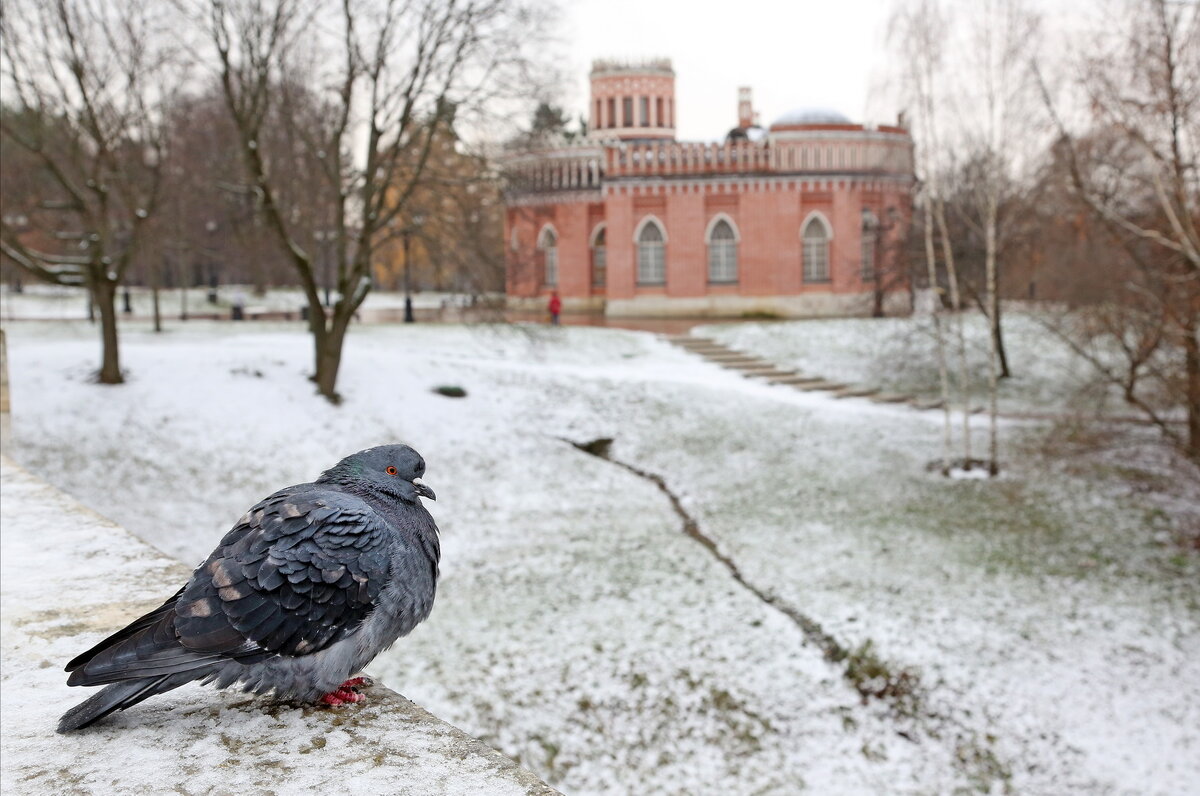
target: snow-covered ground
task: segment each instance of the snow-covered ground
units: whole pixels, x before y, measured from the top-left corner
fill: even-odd
[[[978,786],[1028,793],[1186,793],[1200,791],[1200,561],[1171,543],[1171,520],[1143,492],[1094,468],[1040,458],[1025,444],[1028,426],[1006,425],[1005,475],[997,481],[941,480],[923,468],[939,451],[940,415],[763,385],[719,369],[646,334],[587,328],[361,326],[350,336],[339,385],[347,400],[335,408],[315,397],[307,380],[310,341],[292,326],[195,323],[159,336],[130,324],[121,339],[128,384],[101,388],[87,379],[98,357],[94,329],[84,324],[8,324],[16,459],[189,565],[199,561],[245,507],[279,486],[311,479],[346,453],[380,442],[405,440],[426,455],[444,542],[443,581],[431,620],[373,664],[373,673],[432,712],[497,746],[567,793],[923,793]],[[737,583],[708,550],[684,534],[667,498],[647,480],[565,443],[613,436],[612,457],[660,476],[753,586],[817,622],[848,650],[868,643],[892,669],[919,672],[922,696],[916,718],[860,696],[792,622]],[[467,398],[449,399],[430,390],[448,384],[465,387]]]
[[[711,337],[736,349],[759,355],[779,364],[833,380],[932,398],[940,394],[932,318],[928,316],[875,319],[854,318],[774,323],[713,324],[695,328],[694,333]],[[1046,327],[1052,316],[1028,312],[1010,312],[1003,316],[1004,341],[1013,376],[999,384],[999,401],[1002,412],[1059,412],[1098,409],[1127,414],[1133,413],[1114,391],[1097,387],[1095,369]],[[965,313],[962,319],[967,353],[967,372],[975,407],[986,404],[988,345],[987,323],[980,313]],[[944,316],[947,361],[956,401],[959,367],[957,333],[958,316]]]
[[[234,302],[241,301],[248,312],[298,312],[308,303],[304,294],[299,288],[270,288],[262,295],[255,295],[250,286],[222,285],[217,290],[217,304],[208,302],[209,288],[161,289],[159,297],[161,315],[170,322],[185,312],[191,316],[218,313],[227,317]],[[25,285],[21,293],[14,292],[9,285],[0,286],[0,320],[78,320],[87,318],[88,308],[87,294],[83,288],[35,284]],[[468,297],[456,294],[426,291],[413,294],[414,307],[420,310],[463,305]],[[403,309],[405,295],[400,292],[375,290],[368,295],[362,310],[389,311]],[[153,293],[146,287],[131,287],[130,292],[130,307],[134,316],[149,317],[153,312]],[[119,292],[115,302],[119,314],[124,310],[123,293]]]

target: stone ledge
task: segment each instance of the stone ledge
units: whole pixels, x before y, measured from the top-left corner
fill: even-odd
[[[300,793],[429,794],[556,794],[554,790],[508,758],[381,685],[369,687],[365,703],[335,708],[296,705],[190,685],[151,699],[86,730],[64,736],[54,733],[58,716],[95,689],[67,688],[62,667],[68,659],[170,595],[188,574],[187,568],[0,456],[0,643],[4,664],[0,679],[0,788],[5,794],[177,792],[187,794]]]

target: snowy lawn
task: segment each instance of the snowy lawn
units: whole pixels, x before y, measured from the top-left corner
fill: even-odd
[[[769,323],[715,324],[696,328],[693,333],[713,338],[736,349],[762,356],[776,363],[832,380],[929,398],[941,396],[932,319],[926,315],[909,318],[855,318]],[[1119,414],[1134,414],[1113,390],[1097,386],[1093,367],[1048,330],[1035,313],[1011,312],[1002,316],[1003,331],[1012,377],[999,382],[999,404],[1002,412],[1062,412],[1100,409]],[[985,406],[988,377],[988,337],[986,321],[978,311],[963,315],[969,378],[974,406]],[[955,316],[943,316],[953,400],[958,401],[957,380],[959,365]]]
[[[97,357],[94,329],[84,324],[8,324],[16,459],[187,564],[197,563],[245,508],[277,487],[311,479],[346,453],[381,442],[408,441],[426,456],[443,538],[443,577],[433,617],[373,664],[373,673],[435,714],[498,747],[567,793],[814,793],[946,792],[966,786],[1038,793],[1184,793],[1200,780],[1200,561],[1172,542],[1175,518],[1143,491],[1100,470],[1034,456],[1024,426],[1005,426],[1007,471],[999,481],[943,481],[923,469],[939,453],[940,415],[759,385],[643,334],[586,328],[355,327],[349,339],[337,408],[320,401],[306,380],[311,345],[293,325],[194,324],[159,336],[130,325],[122,338],[129,383],[109,389],[87,381]],[[908,669],[920,678],[909,712],[860,695],[789,619],[738,584],[704,547],[686,536],[665,495],[644,479],[564,443],[613,436],[613,458],[660,476],[753,586],[817,622],[847,649],[872,649],[892,676]],[[469,395],[455,400],[431,392],[437,385],[461,385]]]
[[[261,296],[255,295],[250,286],[222,285],[217,289],[217,304],[208,302],[209,288],[160,289],[160,313],[167,324],[175,323],[183,311],[195,315],[219,313],[227,318],[234,303],[240,298],[248,313],[281,311],[297,313],[307,305],[307,298],[299,288],[270,288]],[[22,293],[14,293],[8,285],[0,286],[0,318],[6,320],[79,320],[87,318],[87,294],[82,288],[58,286],[36,283],[24,286]],[[363,310],[396,310],[404,307],[403,292],[376,290],[369,294],[363,306]],[[426,291],[413,294],[413,305],[418,309],[434,309],[446,304],[457,305],[465,301],[462,295]],[[133,286],[130,290],[130,306],[134,315],[140,318],[152,317],[154,296],[149,288]],[[116,310],[123,315],[123,289],[117,293]]]

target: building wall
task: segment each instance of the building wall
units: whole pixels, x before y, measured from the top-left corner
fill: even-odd
[[[867,208],[884,223],[876,265],[885,266],[900,255],[895,241],[909,223],[913,177],[913,141],[904,126],[865,126],[831,114],[788,114],[770,128],[765,137],[731,136],[721,143],[675,141],[674,71],[667,58],[632,62],[598,59],[591,70],[590,133],[585,141],[559,141],[536,151],[515,153],[506,160],[508,295],[512,302],[536,302],[557,290],[567,309],[586,308],[616,314],[740,314],[748,311],[787,314],[832,314],[870,311],[878,293],[905,293],[908,285],[892,271],[885,283],[863,278],[861,257],[863,212]],[[709,283],[709,230],[718,217],[732,224],[737,242],[737,280],[732,283]],[[651,219],[662,228],[664,239],[665,281],[661,284],[638,284],[638,232]],[[829,280],[813,281],[803,279],[803,229],[814,218],[828,231]],[[591,242],[600,223],[606,232],[607,281],[599,286],[593,283]],[[552,230],[557,244],[558,279],[550,285],[545,276],[545,230]],[[753,121],[749,89],[739,92],[739,120]],[[649,114],[643,119],[642,98]]]
[[[603,296],[608,314],[741,314],[748,311],[807,315],[857,313],[860,303],[869,312],[870,303],[828,298],[870,296],[875,284],[861,277],[862,210],[866,207],[881,219],[894,207],[896,218],[907,219],[910,206],[907,181],[868,178],[812,179],[776,177],[731,179],[655,180],[607,185],[596,198],[557,197],[555,201],[510,206],[506,220],[506,240],[510,241],[509,296],[529,298],[543,296],[557,288],[567,307],[600,307],[596,299]],[[715,217],[724,216],[736,227],[738,278],[736,284],[709,284],[707,229]],[[638,285],[636,230],[649,218],[657,219],[665,232],[665,285]],[[829,282],[811,283],[803,281],[802,232],[805,222],[819,213],[833,230],[829,246]],[[557,233],[559,273],[557,286],[545,285],[540,276],[544,255],[535,244],[547,226]],[[590,240],[598,222],[605,224],[607,248],[607,285],[598,289],[592,285]],[[893,242],[904,226],[898,223],[882,233],[879,245],[882,259],[895,255]],[[893,280],[889,287],[893,293],[906,287]]]

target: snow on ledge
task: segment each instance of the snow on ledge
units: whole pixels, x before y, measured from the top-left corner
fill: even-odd
[[[0,457],[0,648],[3,660],[0,680],[0,788],[5,794],[161,792],[198,793],[274,793],[555,794],[554,790],[504,756],[379,684],[367,689],[367,702],[335,709],[272,702],[263,698],[190,685],[151,699],[86,730],[67,735],[54,733],[58,716],[95,689],[67,688],[62,665],[76,654],[171,594],[188,574],[186,568],[22,469],[6,457]]]

